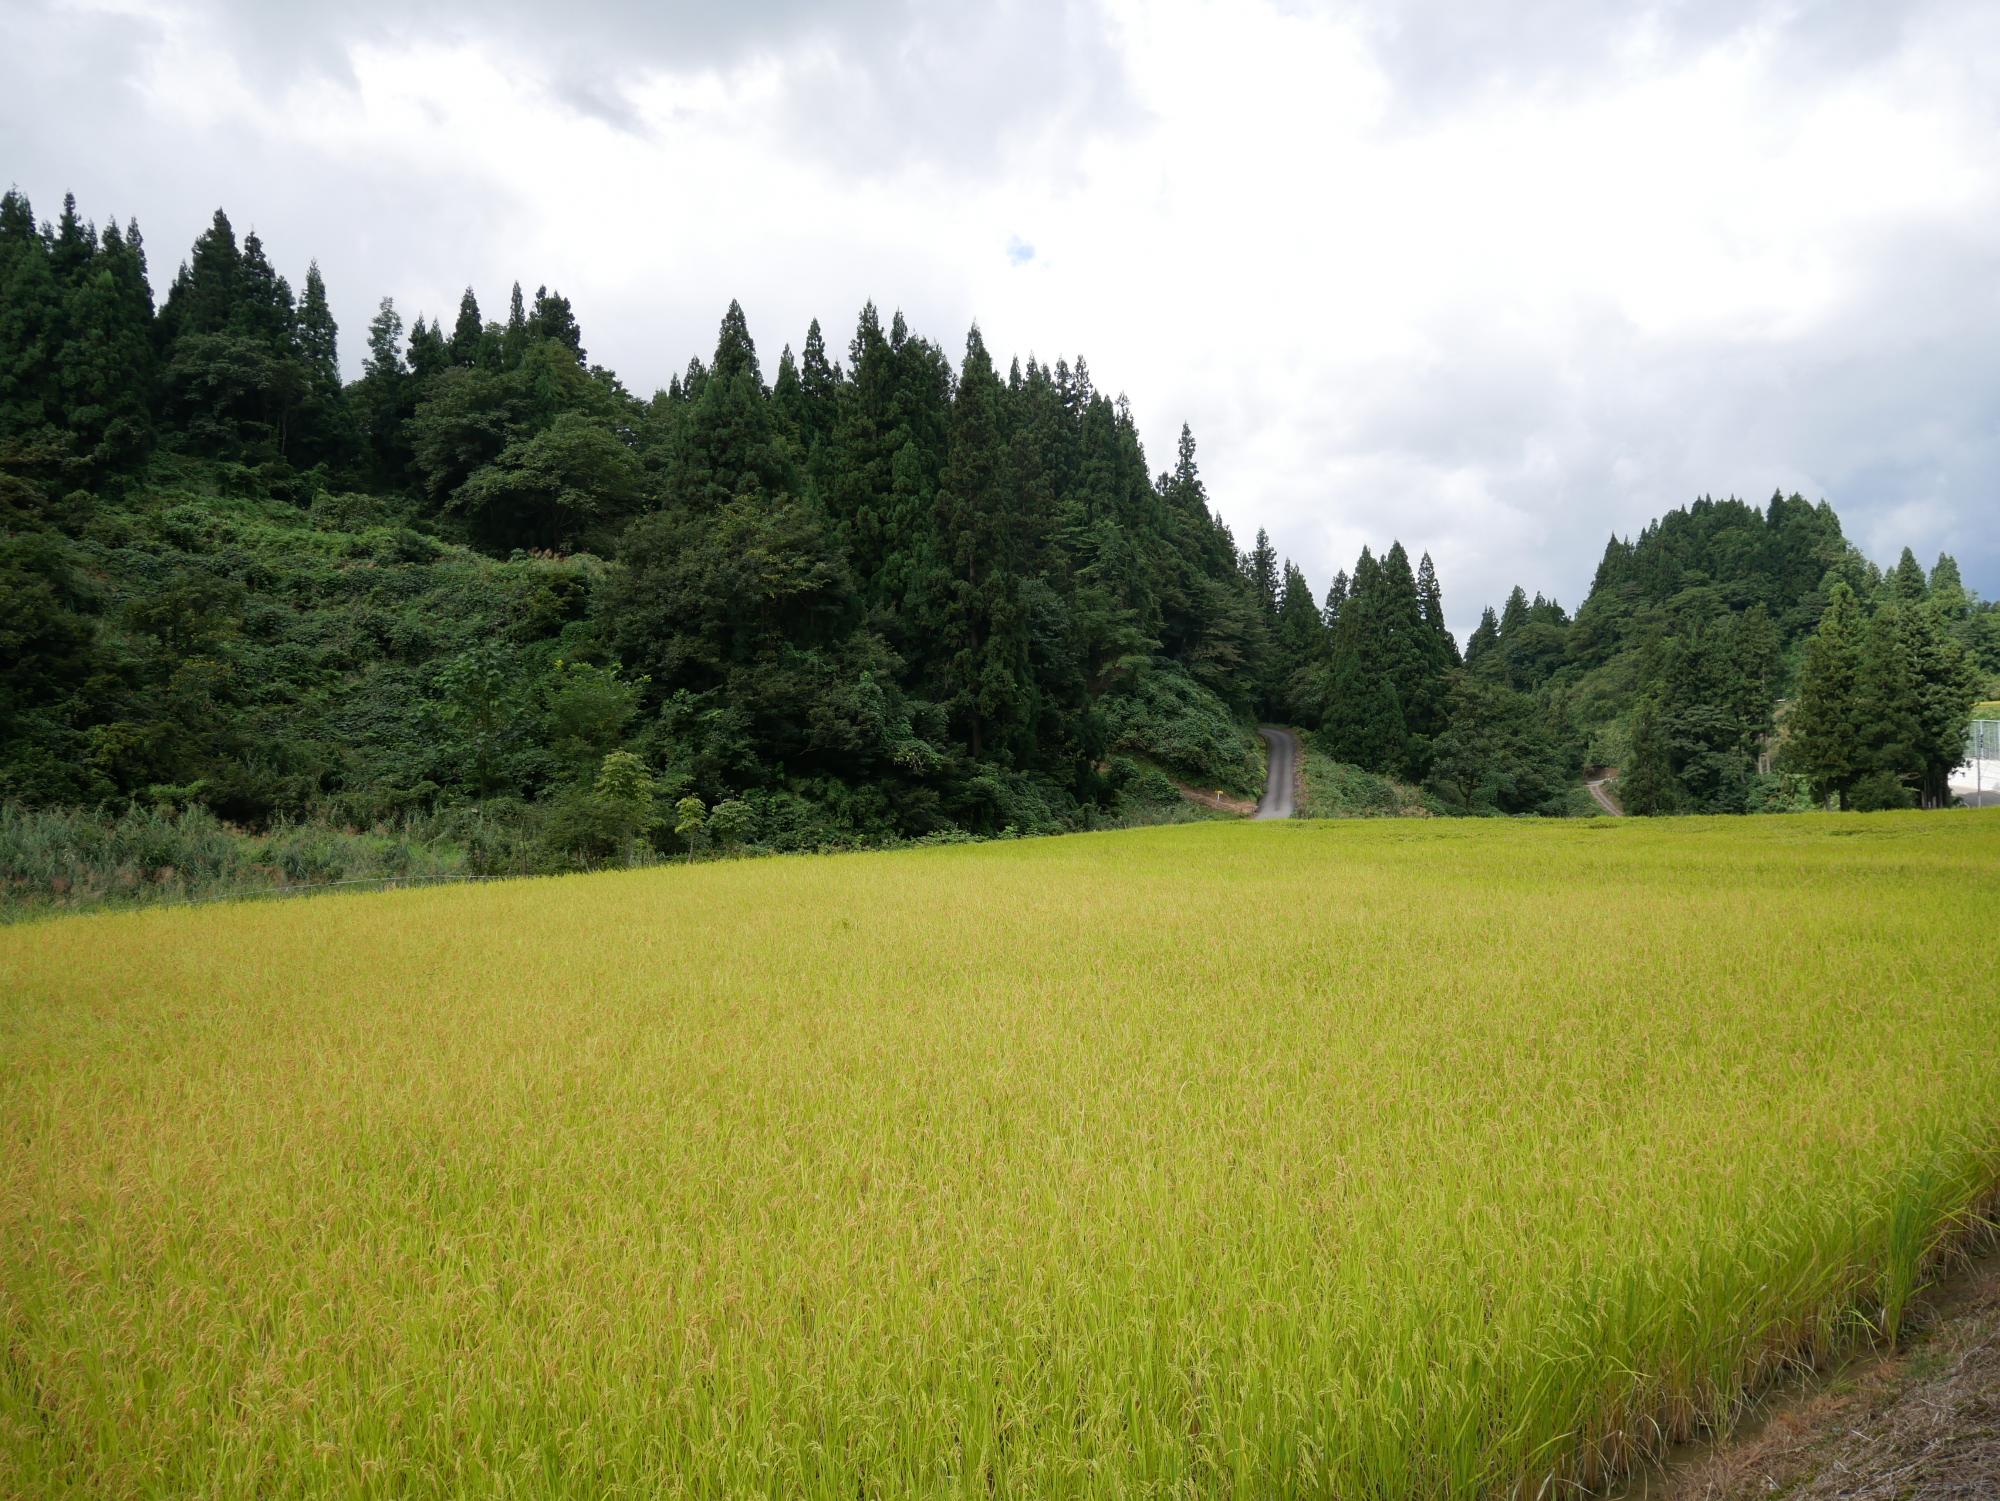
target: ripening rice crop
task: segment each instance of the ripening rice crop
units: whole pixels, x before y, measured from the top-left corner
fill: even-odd
[[[2000,1174],[1999,812],[1726,821],[1214,825],[885,854],[752,861],[514,884],[77,918],[0,930],[0,1494],[48,1496],[1524,1496],[1603,1477],[1639,1451],[1715,1418],[1782,1363],[1896,1329],[1929,1252],[1987,1202]]]

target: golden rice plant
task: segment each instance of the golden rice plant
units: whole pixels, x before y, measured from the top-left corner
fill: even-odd
[[[1988,942],[2000,913],[2000,812],[1738,820],[1211,825],[894,853],[752,861],[511,884],[63,919],[0,930],[0,1494],[28,1496],[1536,1496],[1603,1479],[1661,1443],[1727,1417],[1750,1384],[1860,1339],[1892,1339],[1934,1250],[1968,1225],[2000,1181],[2000,998]]]

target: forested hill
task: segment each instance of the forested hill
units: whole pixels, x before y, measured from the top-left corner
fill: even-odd
[[[546,288],[489,319],[469,288],[454,316],[409,325],[386,298],[368,330],[360,380],[342,382],[337,331],[316,266],[298,290],[219,211],[155,304],[139,227],[94,229],[70,202],[48,223],[12,192],[0,207],[0,803],[22,809],[202,810],[253,830],[293,822],[505,846],[487,865],[561,866],[713,839],[787,848],[1085,826],[1178,804],[1170,778],[1246,792],[1262,775],[1251,722],[1271,716],[1315,730],[1315,751],[1425,786],[1438,811],[1563,811],[1586,760],[1659,759],[1661,806],[1768,806],[1803,785],[1756,769],[1814,630],[1843,582],[1873,621],[1893,587],[1897,619],[1935,619],[1955,656],[1923,668],[1939,722],[1992,647],[1992,611],[1954,593],[1946,563],[1915,597],[1901,568],[1885,581],[1852,551],[1825,506],[1701,504],[1612,549],[1578,617],[1517,597],[1458,654],[1429,557],[1367,551],[1321,595],[1259,535],[1244,552],[1210,507],[1187,430],[1165,472],[1151,472],[1129,410],[1097,389],[1083,360],[997,366],[975,328],[958,358],[869,305],[837,358],[816,323],[770,363],[732,302],[712,352],[647,399],[589,360],[575,311]],[[1916,797],[1931,782],[1881,755],[1870,795]],[[1815,772],[1814,793],[1854,790]]]
[[[1948,554],[1926,572],[1908,548],[1886,573],[1849,543],[1831,506],[1777,493],[1765,508],[1709,497],[1659,518],[1634,539],[1610,540],[1587,598],[1572,619],[1554,602],[1515,590],[1499,613],[1489,608],[1467,644],[1469,675],[1533,693],[1585,735],[1593,763],[1621,767],[1620,794],[1630,812],[1735,812],[1811,805],[1827,798],[1864,809],[1948,802],[1946,777],[1963,758],[1968,710],[2000,677],[2000,614],[1971,595]]]
[[[1249,733],[1278,642],[1272,568],[1254,577],[1209,507],[1187,435],[1167,473],[1151,475],[1129,411],[1096,389],[1083,361],[996,367],[975,329],[960,359],[867,306],[838,361],[816,324],[769,369],[733,303],[711,355],[644,400],[590,362],[570,304],[545,289],[489,321],[469,290],[453,320],[403,322],[386,300],[369,329],[361,379],[341,385],[336,332],[316,267],[296,298],[259,243],[216,214],[154,310],[138,227],[93,232],[70,204],[48,225],[14,194],[0,206],[8,650],[0,795],[28,804],[197,803],[244,825],[317,814],[351,826],[475,804],[494,819],[535,807],[557,847],[597,854],[633,832],[596,792],[607,771],[641,778],[656,804],[729,805],[733,832],[775,847],[1077,825],[1174,792],[1160,772],[1248,791],[1261,774]]]

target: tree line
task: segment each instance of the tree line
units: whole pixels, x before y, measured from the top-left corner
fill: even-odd
[[[35,806],[194,802],[249,825],[319,813],[351,824],[462,806],[529,814],[555,848],[599,855],[727,806],[717,836],[783,847],[1087,824],[1184,780],[1247,787],[1257,775],[1246,726],[1260,716],[1312,728],[1316,751],[1425,787],[1441,812],[1564,812],[1586,761],[1625,765],[1634,811],[1775,807],[1798,790],[1865,804],[1935,797],[1947,723],[1993,656],[1993,618],[1942,559],[1918,599],[1861,560],[1824,504],[1701,502],[1610,548],[1578,615],[1518,590],[1458,650],[1429,555],[1369,548],[1320,595],[1261,533],[1242,551],[1210,502],[1186,427],[1168,469],[1151,471],[1128,404],[1099,390],[1084,359],[997,363],[975,326],[957,357],[868,304],[838,358],[817,321],[769,368],[733,302],[712,349],[647,398],[589,359],[574,308],[558,291],[512,288],[500,319],[468,287],[450,323],[380,304],[356,381],[342,380],[337,329],[316,264],[297,292],[220,210],[154,304],[139,226],[94,228],[69,199],[50,223],[12,192],[0,200],[0,641],[0,796]],[[1866,732],[1867,757],[1836,769],[1809,750],[1889,703],[1920,706]],[[1858,687],[1842,700],[1806,643],[1845,628]],[[1795,685],[1798,750],[1774,767],[1767,754]]]
[[[188,796],[251,823],[338,798],[358,814],[454,800],[546,802],[597,783],[613,751],[638,756],[668,801],[743,802],[776,841],[1062,826],[1117,801],[1145,761],[1206,781],[1244,779],[1243,734],[1273,653],[1270,623],[1204,488],[1189,433],[1165,473],[1150,474],[1129,407],[1097,389],[1084,360],[996,364],[975,327],[958,358],[867,305],[840,360],[815,322],[769,375],[740,306],[728,307],[713,352],[643,399],[588,359],[575,315],[560,293],[511,291],[505,319],[487,319],[469,288],[450,326],[380,304],[357,381],[339,381],[338,336],[316,266],[296,298],[259,243],[217,212],[153,310],[138,226],[95,232],[69,200],[51,225],[11,193],[0,212],[0,275],[6,290],[0,438],[8,510],[7,585],[31,672],[9,675],[5,793],[38,803]],[[305,523],[368,537],[368,569],[316,570],[311,556],[270,544],[281,513],[243,511],[237,498],[291,505]],[[451,587],[480,558],[487,598],[454,593],[451,619],[420,618],[412,599]]]
[[[2000,615],[1966,590],[1954,559],[1942,554],[1927,575],[1908,548],[1886,573],[1847,541],[1832,507],[1776,493],[1764,507],[1708,497],[1666,514],[1632,539],[1611,538],[1585,601],[1572,619],[1558,605],[1514,592],[1499,616],[1488,610],[1468,645],[1468,664],[1538,693],[1584,732],[1587,760],[1621,769],[1616,791],[1627,811],[1641,814],[1779,811],[1827,804],[1867,809],[1946,804],[1948,771],[1962,759],[1971,706],[2000,672]],[[1832,688],[1817,638],[1829,630],[1841,638],[1843,658],[1861,655],[1861,637],[1873,642],[1871,668]]]

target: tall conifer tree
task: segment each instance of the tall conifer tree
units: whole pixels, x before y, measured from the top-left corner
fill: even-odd
[[[1268,618],[1276,619],[1281,579],[1277,554],[1265,530],[1260,527],[1244,565],[1255,596]]]
[[[1795,701],[1788,724],[1787,761],[1794,770],[1806,776],[1816,795],[1846,807],[1850,789],[1867,768],[1862,752],[1859,695],[1863,627],[1856,597],[1843,581],[1833,585],[1823,617],[1806,647]]]
[[[454,365],[469,367],[477,364],[484,330],[477,299],[473,288],[469,284],[463,291],[455,323],[449,341],[449,357]]]
[[[976,325],[970,332],[951,412],[950,449],[935,508],[939,559],[945,571],[942,597],[936,607],[936,631],[943,650],[943,696],[974,760],[995,751],[1022,752],[1022,736],[1035,718],[1029,683],[1027,623],[1019,601],[1020,535],[1013,509],[1002,409],[1004,392]]]

